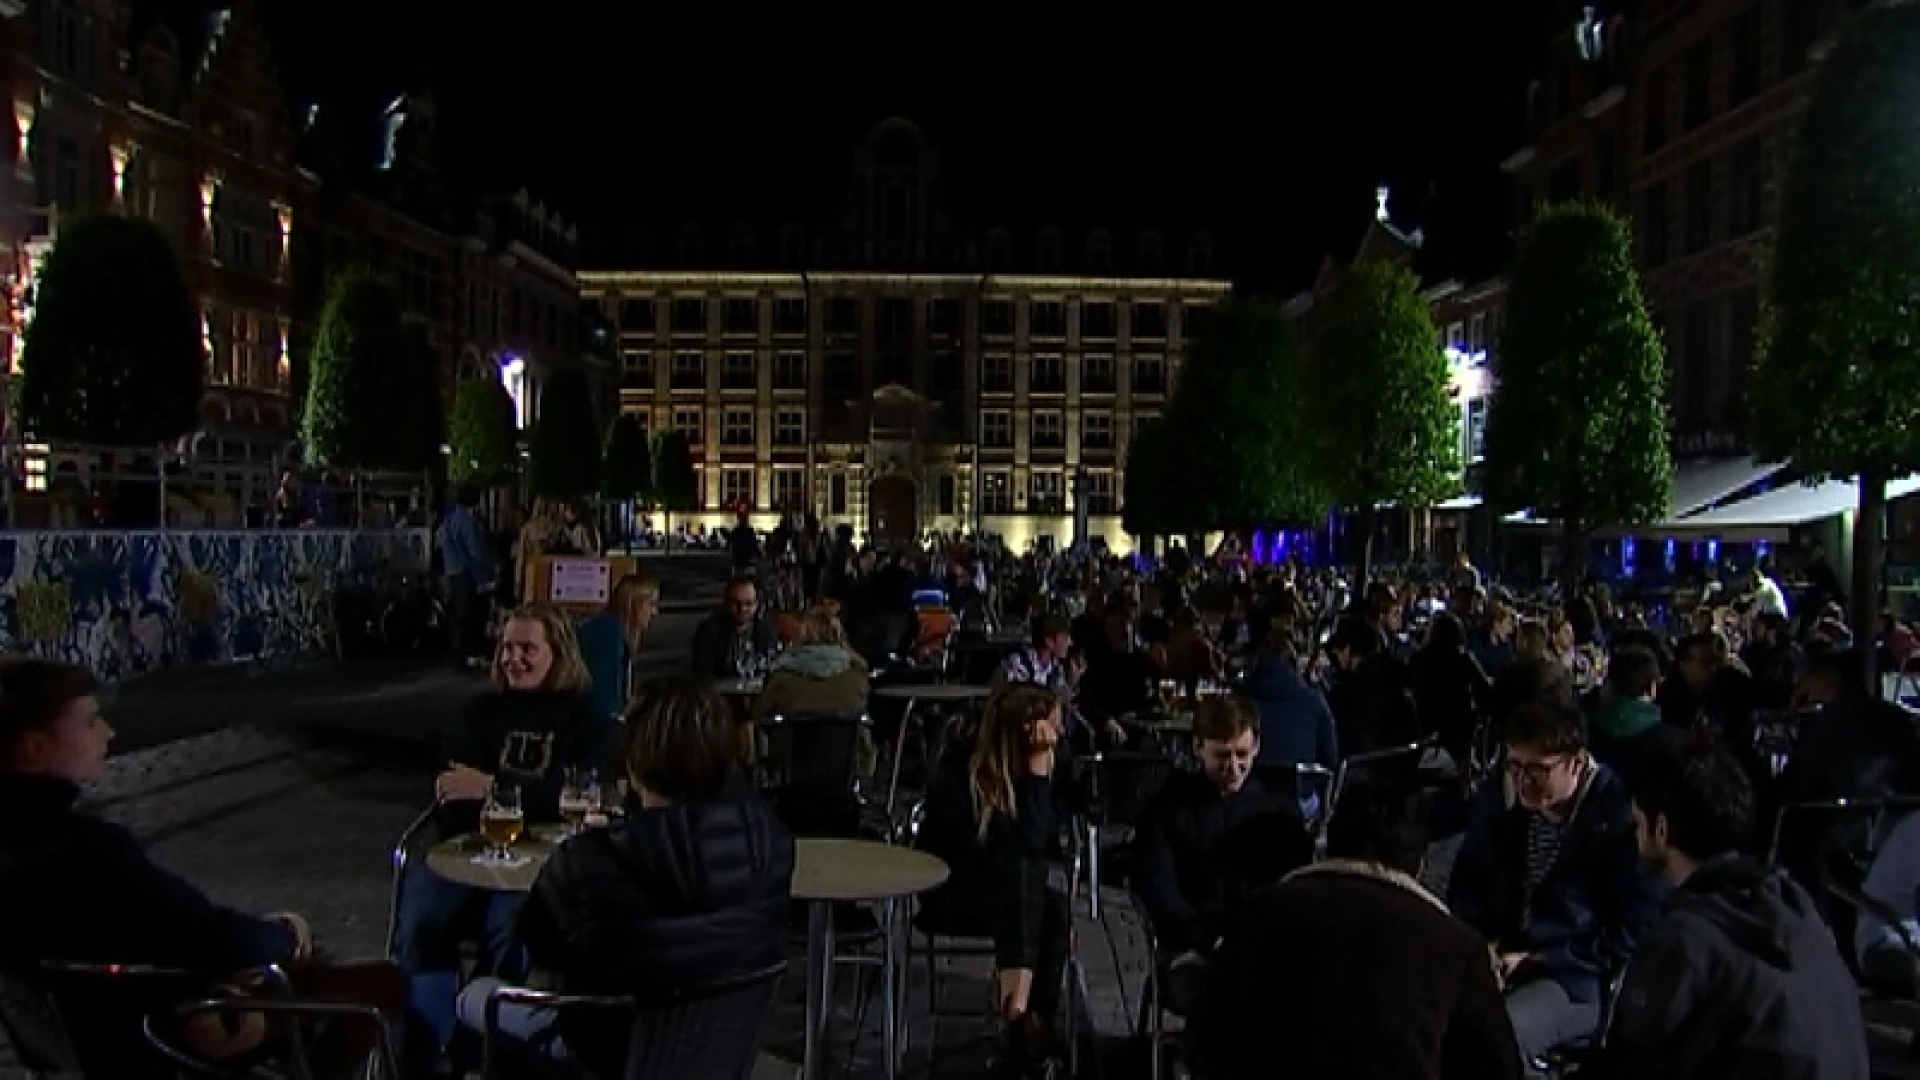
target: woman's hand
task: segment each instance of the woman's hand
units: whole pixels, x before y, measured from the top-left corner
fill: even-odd
[[[1027,765],[1029,775],[1043,778],[1051,776],[1055,761],[1055,748],[1061,736],[1059,721],[1056,715],[1043,718],[1035,723],[1029,734],[1029,750]]]
[[[464,765],[455,764],[439,774],[435,781],[435,794],[437,799],[444,802],[483,801],[491,791],[492,783],[491,775]]]
[[[266,920],[284,926],[295,939],[294,963],[303,965],[312,958],[314,944],[310,927],[304,917],[294,912],[276,912],[265,916]]]

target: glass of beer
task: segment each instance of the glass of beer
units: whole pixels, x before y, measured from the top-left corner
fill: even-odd
[[[497,780],[492,786],[480,817],[480,833],[487,846],[487,856],[492,862],[504,863],[511,860],[510,848],[518,841],[525,827],[519,786]]]
[[[588,817],[600,809],[601,789],[596,771],[589,768],[570,768],[565,771],[558,807],[569,835],[579,833]]]

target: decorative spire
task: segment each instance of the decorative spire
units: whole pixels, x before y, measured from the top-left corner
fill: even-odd
[[[1376,220],[1382,224],[1391,224],[1389,209],[1390,188],[1384,185],[1376,187]]]

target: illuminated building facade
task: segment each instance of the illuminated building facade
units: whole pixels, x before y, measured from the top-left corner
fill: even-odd
[[[294,137],[265,36],[250,0],[189,20],[136,15],[131,0],[43,0],[6,21],[14,161],[0,243],[8,255],[13,299],[0,356],[9,375],[16,369],[23,310],[39,260],[57,237],[60,219],[108,209],[148,218],[173,240],[200,311],[209,361],[201,454],[245,463],[278,454],[290,419],[288,349],[290,290],[288,248],[303,180],[294,163]]]
[[[1823,45],[1860,0],[1654,0],[1633,5],[1631,16],[1614,11],[1622,4],[1564,4],[1564,31],[1551,44],[1543,78],[1530,89],[1532,141],[1507,160],[1522,213],[1536,200],[1587,196],[1609,200],[1632,215],[1647,301],[1666,341],[1672,375],[1669,406],[1676,457],[1737,454],[1741,448],[1746,375],[1754,350],[1760,310],[1761,276],[1788,152],[1813,66]]]
[[[976,231],[949,217],[938,152],[912,124],[892,119],[875,128],[857,152],[844,214],[826,227],[781,226],[774,258],[759,258],[756,231],[742,224],[715,235],[695,224],[672,231],[670,249],[642,262],[662,267],[582,272],[582,292],[617,333],[622,407],[655,431],[677,427],[692,445],[699,475],[700,513],[674,516],[708,525],[731,524],[734,507],[747,508],[763,526],[783,511],[808,510],[878,541],[905,541],[935,530],[997,534],[1018,551],[1035,542],[1072,543],[1082,514],[1089,533],[1119,551],[1131,546],[1118,519],[1126,449],[1138,425],[1161,414],[1208,311],[1228,295],[1230,284],[1212,275],[1213,246],[1205,231],[1120,230],[1113,221],[1042,225],[1026,233],[996,224]]]

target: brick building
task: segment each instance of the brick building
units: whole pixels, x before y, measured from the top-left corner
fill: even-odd
[[[1126,450],[1135,426],[1161,413],[1205,313],[1231,289],[1212,273],[1213,245],[1205,230],[1137,226],[1132,196],[1103,205],[1100,190],[1076,185],[1030,229],[1014,227],[1013,205],[1031,210],[1045,199],[1031,190],[1018,193],[1001,217],[978,183],[942,172],[938,149],[907,121],[889,120],[875,127],[859,147],[837,217],[803,216],[756,226],[739,220],[679,224],[663,233],[669,244],[637,244],[628,268],[582,273],[584,292],[617,330],[622,367],[621,405],[655,431],[673,427],[687,433],[700,475],[701,523],[731,523],[733,506],[746,506],[765,524],[780,510],[809,509],[882,540],[908,540],[927,530],[984,530],[1020,549],[1037,540],[1072,542],[1076,510],[1088,515],[1090,531],[1118,549],[1128,545],[1117,519]]]
[[[1782,171],[1806,90],[1806,75],[1823,42],[1860,0],[1646,0],[1638,4],[1566,7],[1566,30],[1550,44],[1543,78],[1529,90],[1533,141],[1508,159],[1521,213],[1537,199],[1584,195],[1609,199],[1632,215],[1648,303],[1665,336],[1672,372],[1670,408],[1677,457],[1728,455],[1742,450],[1745,382],[1759,323],[1762,265],[1778,203]]]
[[[214,14],[186,19],[151,13],[136,19],[131,0],[43,0],[6,21],[6,73],[11,93],[15,167],[6,187],[0,231],[12,297],[0,359],[10,376],[18,361],[18,333],[30,311],[30,287],[39,261],[57,237],[60,219],[91,212],[119,211],[151,219],[174,241],[203,322],[208,359],[203,456],[241,462],[264,461],[279,451],[289,418],[287,343],[290,286],[286,252],[302,181],[294,162],[294,135],[253,0],[239,0]]]

